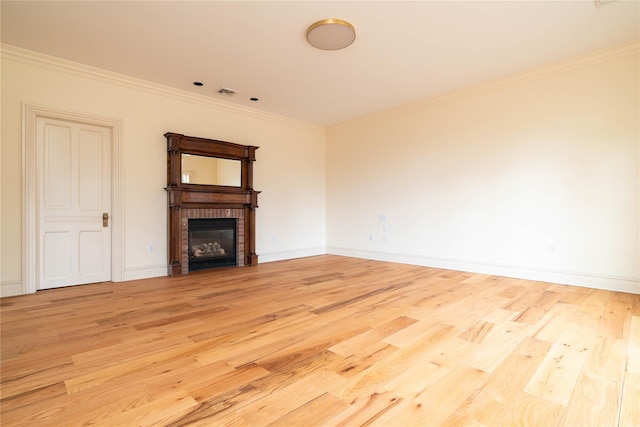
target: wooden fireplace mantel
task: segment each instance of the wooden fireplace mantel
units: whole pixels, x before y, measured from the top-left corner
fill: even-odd
[[[244,223],[243,229],[238,231],[239,237],[244,240],[243,261],[238,265],[254,266],[258,264],[258,256],[255,251],[255,210],[258,206],[257,198],[260,192],[253,189],[253,163],[255,159],[255,152],[259,147],[242,145],[223,141],[187,136],[175,133],[166,133],[167,145],[167,185],[165,189],[168,194],[168,250],[169,254],[168,275],[173,276],[184,274],[186,268],[184,264],[182,236],[183,210],[202,209],[219,209],[243,213]],[[241,161],[241,182],[239,186],[190,184],[183,182],[182,154],[186,154]]]

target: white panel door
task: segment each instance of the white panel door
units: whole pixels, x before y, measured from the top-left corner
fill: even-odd
[[[108,223],[103,225],[103,214],[110,215],[111,191],[111,132],[108,128],[80,123],[39,117],[37,121],[38,251],[39,289],[44,289],[107,281],[111,281],[111,229]]]

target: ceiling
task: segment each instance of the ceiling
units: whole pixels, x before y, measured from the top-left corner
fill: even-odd
[[[599,7],[591,0],[567,1],[108,1],[1,1],[1,43],[54,56],[256,109],[320,125],[329,126],[471,86],[505,77],[546,64],[638,39],[640,32],[640,1],[603,1]],[[325,51],[312,48],[305,39],[306,27],[323,18],[340,18],[353,23],[357,34],[355,42],[344,50]],[[239,92],[231,96],[217,94],[222,86]],[[200,87],[193,86],[194,81],[205,83]]]

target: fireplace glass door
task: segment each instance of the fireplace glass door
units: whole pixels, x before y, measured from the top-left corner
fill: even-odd
[[[237,246],[236,241],[237,227],[235,218],[209,218],[205,219],[188,219],[189,259],[189,270],[192,271],[227,266],[232,266],[237,265],[236,256]]]

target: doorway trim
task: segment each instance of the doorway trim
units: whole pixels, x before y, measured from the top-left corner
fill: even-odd
[[[123,205],[122,201],[123,193],[122,188],[123,180],[121,134],[120,136],[121,122],[115,119],[61,110],[55,108],[31,104],[23,103],[22,108],[23,122],[22,137],[22,198],[23,202],[22,253],[22,287],[23,293],[35,293],[39,288],[38,278],[37,231],[38,216],[37,189],[37,160],[36,156],[37,138],[37,130],[36,123],[38,118],[48,118],[85,123],[110,129],[112,137],[111,198],[112,209],[111,236],[112,241],[111,252],[111,281],[116,282],[123,281],[124,273]]]

